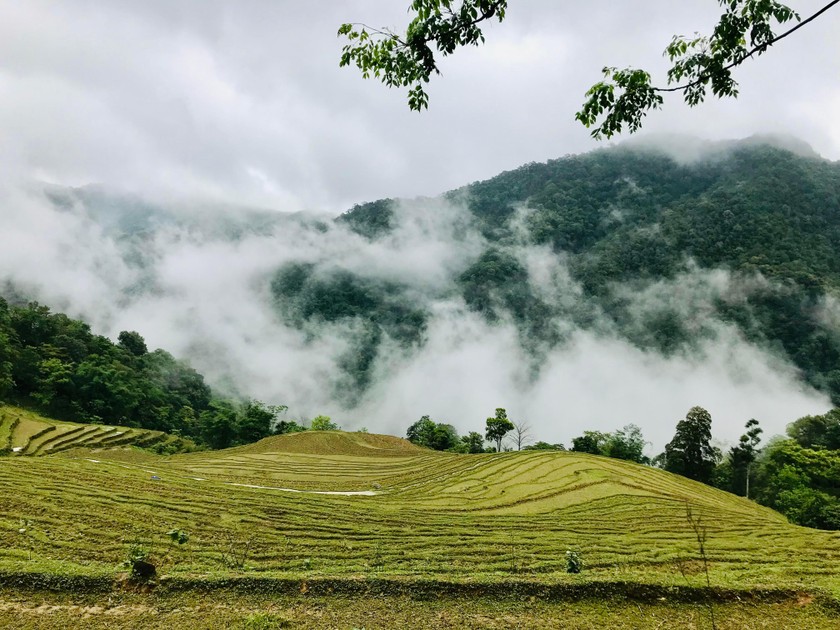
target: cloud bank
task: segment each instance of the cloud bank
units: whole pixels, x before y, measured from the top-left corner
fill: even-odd
[[[555,322],[566,342],[544,349],[538,365],[523,347],[513,321],[489,323],[465,306],[453,281],[481,252],[487,243],[469,224],[468,210],[456,204],[421,198],[398,207],[396,228],[384,238],[370,243],[341,224],[304,215],[275,215],[231,210],[224,214],[196,214],[196,208],[176,207],[132,234],[120,228],[132,216],[156,216],[153,204],[134,209],[125,197],[110,201],[111,215],[101,213],[102,197],[77,196],[59,206],[38,191],[7,188],[1,193],[5,228],[0,236],[0,273],[20,292],[91,323],[94,331],[115,338],[121,330],[138,330],[152,347],[161,347],[191,362],[217,389],[288,406],[293,417],[306,418],[325,412],[345,427],[400,434],[424,413],[464,431],[480,430],[497,405],[506,408],[512,418],[529,421],[536,439],[567,442],[584,430],[613,430],[631,422],[639,425],[657,450],[671,437],[676,423],[695,404],[713,413],[715,437],[735,441],[747,419],[757,417],[770,435],[801,415],[826,411],[831,406],[825,397],[799,383],[793,367],[744,341],[736,330],[714,319],[711,305],[714,298],[750,290],[726,272],[692,269],[674,279],[626,291],[631,317],[640,323],[665,307],[677,313],[699,339],[690,349],[667,356],[637,348],[619,334],[609,320],[594,313],[592,325],[582,329],[570,315]],[[408,349],[385,338],[372,369],[372,384],[352,407],[335,390],[344,386],[340,358],[352,348],[355,321],[320,322],[300,329],[282,320],[269,290],[272,274],[288,262],[302,262],[401,284],[415,304],[428,306],[429,315],[422,345]],[[534,291],[555,303],[575,304],[582,295],[561,258],[539,247],[517,245],[512,249],[527,269]],[[106,226],[97,217],[123,218]],[[826,318],[834,311],[827,303]]]

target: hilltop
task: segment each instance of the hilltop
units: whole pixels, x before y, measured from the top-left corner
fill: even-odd
[[[679,157],[679,149],[638,142],[524,166],[442,195],[449,204],[466,206],[471,217],[467,227],[480,233],[485,243],[465,266],[453,273],[449,289],[489,322],[514,321],[522,344],[540,362],[547,349],[567,343],[570,329],[623,338],[639,348],[665,355],[690,354],[729,326],[749,342],[793,363],[806,383],[831,396],[840,405],[840,345],[835,308],[840,291],[840,165],[822,159],[793,142],[757,137],[738,142],[710,143],[682,142],[691,148],[692,158]],[[305,329],[307,320],[359,317],[368,320],[379,333],[358,341],[370,356],[383,336],[407,345],[420,344],[438,295],[417,302],[413,286],[379,282],[324,265],[300,268],[290,265],[278,272],[272,287],[285,316]],[[431,200],[386,199],[354,207],[338,219],[372,242],[386,241]],[[353,366],[358,383],[365,384],[371,361]]]
[[[414,455],[427,452],[427,450],[417,446],[405,439],[392,436],[357,432],[329,431],[310,431],[269,437],[252,444],[224,451],[224,453],[250,454],[255,453],[288,453],[325,455],[338,455],[372,457],[398,457]]]

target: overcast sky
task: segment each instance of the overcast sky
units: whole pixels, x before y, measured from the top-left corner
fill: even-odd
[[[661,77],[665,64],[660,54],[674,33],[709,32],[719,12],[714,0],[593,0],[587,3],[551,0],[511,0],[506,22],[488,28],[486,46],[460,51],[442,64],[444,74],[432,82],[430,110],[421,114],[407,110],[404,93],[361,78],[357,70],[337,67],[342,43],[334,34],[343,20],[404,28],[408,0],[285,1],[281,0],[109,0],[61,2],[0,0],[0,171],[7,177],[76,185],[100,183],[148,194],[214,199],[286,210],[342,211],[354,203],[389,196],[432,195],[525,163],[586,151],[598,145],[573,118],[587,88],[598,79],[602,65],[639,65]],[[646,121],[647,133],[683,133],[709,138],[738,138],[760,132],[786,132],[799,136],[827,158],[840,160],[840,11],[838,7],[737,72],[743,94],[737,101],[712,101],[691,111],[675,98]],[[805,17],[823,2],[803,1],[792,4]]]

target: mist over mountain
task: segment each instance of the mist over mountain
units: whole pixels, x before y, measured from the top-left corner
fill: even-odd
[[[1,191],[5,226],[0,238],[0,275],[7,300],[35,299],[88,321],[95,331],[113,337],[121,330],[138,330],[149,342],[191,362],[215,388],[288,406],[293,418],[328,413],[344,427],[400,433],[424,413],[464,431],[479,429],[497,406],[506,407],[511,417],[530,421],[539,440],[565,441],[585,429],[611,430],[634,421],[658,447],[672,436],[675,422],[694,404],[711,410],[716,436],[734,440],[748,418],[757,417],[771,434],[805,413],[819,413],[840,402],[840,165],[825,161],[794,141],[762,138],[739,142],[706,144],[672,139],[634,143],[522,167],[433,198],[384,200],[358,205],[339,217],[146,200],[114,193],[105,188],[7,187]]]

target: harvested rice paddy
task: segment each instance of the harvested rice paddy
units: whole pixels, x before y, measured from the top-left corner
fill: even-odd
[[[359,622],[366,602],[417,620],[417,627],[542,627],[538,621],[566,619],[570,602],[583,602],[578,627],[597,626],[596,609],[634,627],[647,627],[640,619],[684,619],[683,627],[707,627],[706,606],[711,601],[735,619],[755,624],[788,619],[798,627],[837,627],[840,596],[840,534],[791,526],[781,515],[747,500],[656,469],[590,455],[539,451],[474,455],[434,453],[393,437],[360,433],[312,432],[269,438],[253,445],[221,451],[159,456],[126,445],[124,428],[53,424],[37,429],[37,417],[27,417],[12,428],[6,407],[0,437],[23,449],[0,460],[0,609],[0,623],[7,625],[15,610],[33,620],[39,598],[54,601],[55,614],[38,623],[66,626],[83,608],[117,596],[133,603],[124,621],[150,627],[142,605],[164,614],[173,601],[200,608],[207,593],[227,608],[171,627],[197,627],[217,614],[243,624],[274,601],[293,627],[387,627],[387,617]],[[160,578],[149,594],[122,591],[118,577],[131,546],[147,548]],[[706,534],[705,552],[711,589],[706,588],[706,571],[688,512]],[[566,573],[566,551],[578,552],[585,563],[582,574]],[[175,528],[190,534],[186,545],[173,544],[166,534]],[[330,601],[338,607],[316,619],[306,611]],[[103,613],[90,613],[90,628],[110,619]],[[778,625],[718,625],[722,627],[786,627]],[[481,620],[482,609],[496,612]]]

